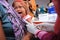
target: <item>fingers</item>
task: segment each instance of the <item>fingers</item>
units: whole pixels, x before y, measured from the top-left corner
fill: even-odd
[[[24,20],[24,22],[27,22],[25,23],[30,24],[28,21]]]
[[[53,25],[55,24],[47,23],[42,23],[39,25]]]
[[[24,22],[28,24],[33,25],[33,22],[28,22],[28,21],[24,19]]]

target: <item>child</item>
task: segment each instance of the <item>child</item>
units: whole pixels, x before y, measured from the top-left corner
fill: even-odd
[[[24,21],[25,20],[31,23],[32,17],[29,13],[28,11],[27,13],[28,9],[27,11],[27,6],[24,1],[20,0],[15,0],[12,5],[16,11],[17,13],[18,11],[18,13],[21,17],[23,20]],[[29,31],[28,33],[27,30],[24,31],[27,32],[27,36],[25,33],[25,37],[24,35],[23,40],[30,40],[31,33],[30,35]],[[26,29],[26,28],[25,27],[25,29]]]
[[[32,15],[28,12],[27,13],[28,9],[27,11],[27,5],[23,2],[25,1],[19,0],[15,0],[12,5],[16,11],[17,13],[18,11],[18,13],[22,18],[27,20],[27,21],[31,22],[31,21],[33,17],[34,16],[30,16]]]

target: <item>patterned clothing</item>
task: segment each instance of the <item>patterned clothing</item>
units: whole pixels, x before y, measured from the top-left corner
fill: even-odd
[[[3,27],[10,27],[13,28],[13,31],[14,31],[15,36],[16,40],[21,40],[23,36],[24,33],[24,30],[23,29],[24,29],[25,23],[22,21],[21,17],[18,15],[19,14],[14,11],[14,9],[5,0],[0,0],[0,11],[2,12],[0,13],[1,15],[0,15],[1,17],[0,17],[2,21],[4,26]],[[4,15],[4,14],[6,14]],[[4,22],[4,21],[6,21]],[[6,23],[4,24],[4,23]],[[9,25],[8,24],[9,23]],[[3,15],[3,16],[2,16]],[[8,21],[8,22],[7,21]],[[10,25],[11,24],[11,25]]]

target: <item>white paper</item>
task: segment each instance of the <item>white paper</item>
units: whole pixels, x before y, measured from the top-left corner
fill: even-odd
[[[42,22],[55,22],[57,17],[57,14],[39,14],[39,21]]]

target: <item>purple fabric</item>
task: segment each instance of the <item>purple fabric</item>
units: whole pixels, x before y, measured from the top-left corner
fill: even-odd
[[[21,40],[23,36],[24,32],[23,27],[24,29],[24,25],[25,25],[20,16],[19,14],[18,16],[18,13],[14,11],[14,10],[11,5],[10,5],[4,0],[0,0],[0,3],[6,7],[7,9],[8,17],[12,24],[14,32],[16,39],[17,40]]]

